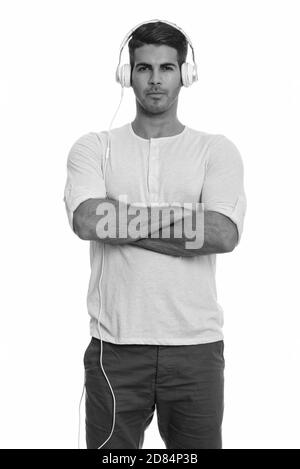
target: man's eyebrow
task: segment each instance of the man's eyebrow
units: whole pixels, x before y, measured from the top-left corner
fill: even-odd
[[[160,64],[160,66],[175,66],[176,68],[176,63],[168,62]],[[143,62],[139,62],[141,63],[138,63],[135,65],[136,67],[141,66],[151,66],[151,64]]]

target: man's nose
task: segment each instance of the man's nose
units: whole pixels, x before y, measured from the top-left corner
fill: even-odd
[[[149,83],[152,84],[157,84],[161,83],[161,74],[159,70],[157,69],[153,69],[150,75],[149,79]]]

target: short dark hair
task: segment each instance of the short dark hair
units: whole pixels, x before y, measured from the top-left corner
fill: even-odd
[[[175,48],[177,51],[177,55],[179,67],[186,61],[188,46],[187,40],[184,34],[176,28],[164,22],[159,21],[141,25],[141,26],[134,31],[128,44],[129,50],[131,70],[132,72],[134,65],[134,50],[146,44],[166,45]]]

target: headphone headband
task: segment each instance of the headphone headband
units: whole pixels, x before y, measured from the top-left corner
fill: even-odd
[[[136,29],[145,24],[153,23],[158,22],[162,22],[167,24],[173,27],[181,32],[185,37],[192,51],[192,54],[194,65],[196,65],[195,61],[194,50],[190,39],[187,34],[183,31],[184,30],[175,24],[165,20],[154,19],[144,22],[140,23],[130,30],[123,40],[120,47],[119,60],[119,64],[117,65],[120,65],[121,60],[121,56],[123,49],[130,38]]]

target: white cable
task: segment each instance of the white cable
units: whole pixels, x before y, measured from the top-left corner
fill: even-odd
[[[79,421],[78,438],[78,449],[80,449],[80,425],[81,417],[80,410],[82,398],[84,394],[85,387],[85,383],[84,381],[83,389],[79,405]],[[85,381],[85,378],[84,379]]]
[[[102,344],[102,339],[100,327],[100,317],[102,310],[102,302],[101,283],[103,275],[104,266],[104,262],[105,256],[104,257],[105,249],[105,244],[103,241],[103,256],[101,272],[99,281],[98,286],[100,307],[99,312],[97,323],[100,339],[100,363],[102,371],[107,381],[111,391],[113,399],[113,422],[111,431],[109,437],[96,449],[101,449],[105,443],[109,440],[113,432],[115,424],[115,408],[116,406],[114,393],[111,386],[103,367],[102,360],[103,349]],[[106,164],[109,157],[110,149],[110,131],[114,120],[117,114],[121,104],[123,97],[124,93],[124,89],[122,86],[121,91],[121,98],[117,109],[113,117],[109,126],[108,132],[107,147],[105,156],[104,169],[104,184],[106,188],[105,180],[106,172]],[[81,402],[84,394],[85,384],[85,378],[84,380],[84,384],[79,406],[79,421],[78,444],[78,449],[80,449],[80,421],[81,423],[80,412]]]

